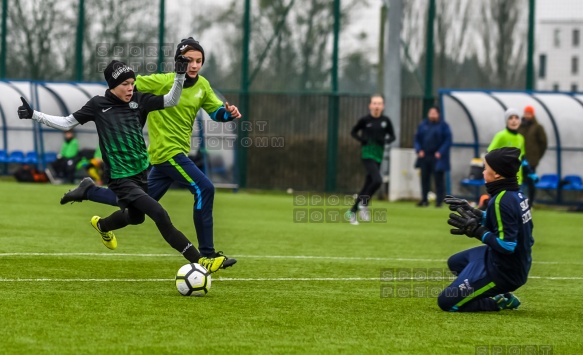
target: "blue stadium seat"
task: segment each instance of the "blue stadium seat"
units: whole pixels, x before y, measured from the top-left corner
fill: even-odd
[[[484,179],[466,179],[468,178],[461,180],[461,184],[465,186],[480,186],[485,185],[485,183]]]
[[[29,151],[31,152],[27,152],[25,157],[24,159],[24,163],[27,164],[37,164],[38,160],[37,159],[37,155],[36,151]]]
[[[44,155],[44,160],[45,164],[51,163],[52,162],[56,160],[57,160],[57,153],[55,152],[45,152]]]
[[[8,158],[7,154],[5,150],[0,150],[0,163],[6,163],[8,162]]]
[[[583,190],[583,181],[581,177],[576,175],[568,175],[563,178],[563,190]]]
[[[535,185],[537,189],[546,189],[548,190],[557,189],[559,184],[559,178],[557,174],[546,174],[541,176],[540,181]]]
[[[7,162],[10,163],[23,164],[25,160],[25,157],[24,152],[16,150],[17,151],[12,151],[9,156]]]
[[[479,201],[480,197],[480,193],[481,187],[485,185],[485,182],[483,178],[479,179],[474,179],[466,178],[461,180],[461,185],[468,188],[471,191],[473,191],[473,193],[475,201]]]

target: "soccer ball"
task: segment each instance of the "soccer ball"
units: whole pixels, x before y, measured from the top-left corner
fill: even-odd
[[[176,286],[179,293],[185,296],[203,296],[211,289],[211,275],[204,267],[196,263],[191,263],[183,266],[179,269],[176,275]]]

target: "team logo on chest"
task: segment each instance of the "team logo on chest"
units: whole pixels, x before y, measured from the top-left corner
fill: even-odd
[[[138,104],[136,102],[132,101],[130,102],[129,103],[129,107],[132,109],[136,109],[138,108]]]
[[[382,121],[381,123],[381,127],[384,128],[386,128],[387,124],[385,121]]]

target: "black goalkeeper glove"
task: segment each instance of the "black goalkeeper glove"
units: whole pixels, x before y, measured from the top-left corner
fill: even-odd
[[[461,235],[465,234],[466,236],[476,238],[480,240],[485,233],[488,232],[488,229],[480,224],[477,218],[469,212],[462,208],[458,208],[457,212],[460,214],[451,213],[448,220],[448,224],[456,228],[455,229],[451,229],[449,233],[456,235]]]
[[[180,55],[182,56],[178,56],[175,62],[175,72],[178,74],[185,74],[187,71],[188,65],[190,61],[187,57]]]
[[[20,119],[32,119],[34,111],[33,110],[27,101],[22,97],[20,97],[23,104],[23,105],[18,107],[18,115]]]
[[[443,202],[449,205],[449,209],[452,211],[456,211],[460,208],[471,213],[480,220],[483,218],[483,211],[479,209],[471,207],[467,200],[463,199],[457,198],[451,195],[446,195],[446,196]]]

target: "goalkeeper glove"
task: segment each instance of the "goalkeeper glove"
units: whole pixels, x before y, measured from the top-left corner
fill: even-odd
[[[455,229],[451,229],[449,233],[456,235],[465,235],[471,238],[476,238],[481,240],[484,234],[488,232],[487,228],[483,226],[479,223],[478,219],[469,212],[464,210],[463,208],[460,208],[456,211],[460,214],[451,213],[448,220],[448,224],[456,228]]]
[[[460,208],[471,213],[480,220],[483,218],[483,211],[479,209],[473,207],[469,204],[467,200],[463,199],[457,198],[451,195],[446,195],[445,200],[444,198],[444,203],[448,204],[451,211],[456,211]]]

